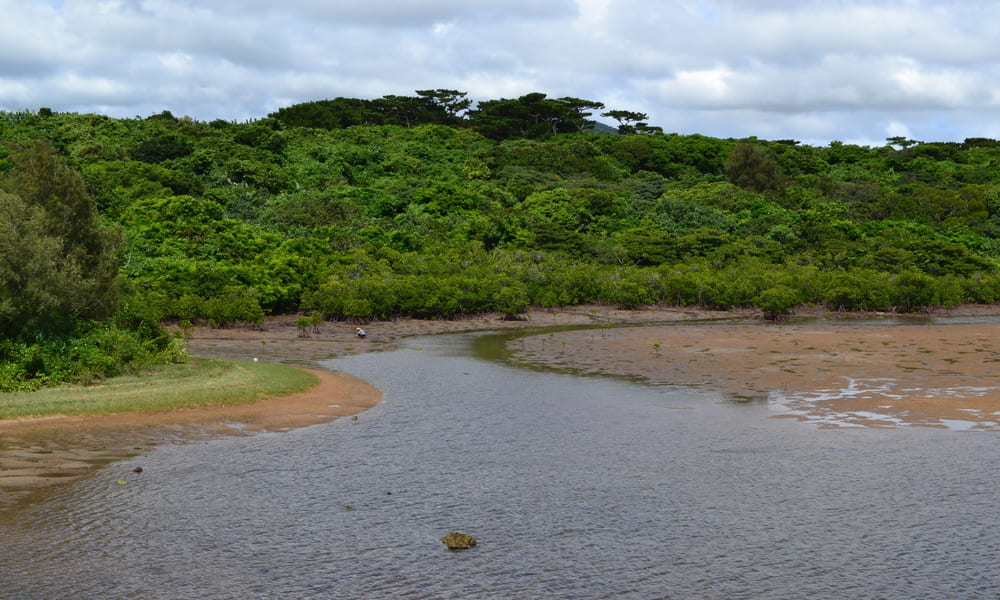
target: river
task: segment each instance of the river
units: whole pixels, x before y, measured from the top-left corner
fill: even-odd
[[[288,432],[224,438],[160,448],[147,455],[108,466],[93,477],[59,489],[0,526],[0,599],[491,598],[749,598],[1000,598],[1000,446],[996,432],[907,427],[888,429],[828,429],[776,415],[766,402],[733,402],[697,389],[521,369],[473,356],[483,333],[410,338],[400,350],[327,360],[322,366],[363,378],[384,392],[383,402],[360,416]],[[472,550],[450,552],[438,539],[451,531],[466,532],[479,540]]]

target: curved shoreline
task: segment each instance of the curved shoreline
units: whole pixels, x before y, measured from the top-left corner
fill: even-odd
[[[854,323],[827,321],[753,325],[725,322],[634,327],[626,329],[561,331],[521,338],[507,345],[515,360],[585,373],[634,377],[651,384],[688,386],[720,392],[731,402],[766,402],[775,416],[794,418],[827,427],[894,427],[903,425],[1000,431],[1000,321],[963,323]]]
[[[381,401],[381,392],[366,383],[344,374],[318,369],[307,369],[318,378],[317,384],[307,390],[286,396],[274,397],[247,404],[193,408],[157,413],[122,413],[81,417],[57,417],[0,421],[0,510],[31,500],[34,495],[50,487],[71,482],[89,475],[105,464],[146,453],[158,446],[222,435],[246,435],[261,431],[284,431],[330,421],[345,416],[356,415]]]
[[[298,364],[317,375],[321,383],[301,393],[241,405],[187,409],[162,413],[124,413],[85,417],[53,417],[38,419],[0,421],[0,513],[20,503],[29,502],[49,488],[85,477],[101,466],[149,452],[158,446],[221,435],[244,435],[263,430],[282,431],[315,424],[362,412],[382,399],[379,391],[366,383],[349,376],[314,367],[317,361],[342,355],[392,349],[399,339],[412,336],[480,330],[517,329],[558,325],[622,324],[711,318],[714,314],[730,317],[753,313],[719,313],[673,308],[633,311],[596,306],[531,311],[524,320],[508,320],[494,313],[453,320],[398,319],[366,325],[369,335],[365,341],[354,338],[354,323],[328,322],[299,331],[295,315],[271,317],[263,325],[222,328],[199,327],[184,332],[189,352],[195,356]]]
[[[815,339],[816,331],[800,331],[809,324],[761,322],[758,310],[712,311],[672,307],[625,311],[597,305],[558,309],[534,309],[519,321],[504,320],[500,315],[483,315],[451,321],[402,319],[368,324],[368,340],[354,339],[354,323],[326,322],[302,332],[296,326],[296,316],[274,317],[261,326],[221,329],[199,328],[186,332],[189,351],[196,356],[297,363],[315,373],[321,382],[304,392],[249,404],[146,414],[132,413],[86,417],[64,417],[19,421],[0,421],[0,512],[49,488],[88,475],[99,466],[148,452],[157,446],[220,435],[244,435],[261,430],[284,431],[359,413],[380,401],[381,392],[366,383],[346,375],[313,368],[317,361],[343,355],[393,349],[399,339],[417,335],[542,327],[649,325],[613,332],[617,345],[594,343],[595,329],[559,333],[560,343],[528,351],[521,359],[544,364],[643,378],[652,382],[705,384],[746,402],[768,392],[802,388],[803,382],[815,390],[822,377],[826,387],[844,371],[831,374],[833,368],[859,369],[859,361],[871,371],[874,353],[865,350],[855,337],[833,333],[824,351],[805,352],[804,336]],[[934,425],[943,419],[968,417],[974,409],[982,422],[1000,419],[1000,393],[989,393],[973,409],[954,402],[954,397],[921,402],[906,398],[902,408],[912,423]],[[875,394],[811,401],[810,407],[869,415],[885,409],[885,399]],[[943,357],[951,374],[968,380],[969,368],[959,361],[1000,351],[984,338],[968,354],[956,347],[964,340],[949,340],[951,354]],[[934,311],[935,316],[1000,316],[1000,306],[973,305]],[[877,315],[830,314],[820,309],[797,311],[796,316],[813,316],[830,325]],[[925,336],[919,347],[900,348],[897,354],[916,351],[916,356],[896,356],[910,374],[920,371],[906,360],[929,355],[921,350],[942,336]],[[858,417],[854,424],[871,427],[887,426],[878,419]],[[977,371],[979,379],[1000,377],[989,369]],[[719,325],[713,342],[706,321]],[[833,351],[835,345],[853,342],[854,347]],[[808,421],[813,414],[789,414]],[[766,336],[781,331],[799,336]],[[533,342],[526,336],[520,350]],[[668,334],[680,334],[669,342]],[[808,343],[815,349],[824,344]]]

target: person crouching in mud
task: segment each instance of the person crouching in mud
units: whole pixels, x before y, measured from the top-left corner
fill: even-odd
[[[358,327],[357,329],[356,327],[356,337],[359,339],[365,339],[367,335],[367,334],[362,328]]]

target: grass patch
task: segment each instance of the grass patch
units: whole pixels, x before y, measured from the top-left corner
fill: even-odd
[[[196,358],[187,363],[162,365],[139,375],[115,377],[90,386],[70,385],[30,392],[0,393],[0,419],[62,415],[74,416],[132,412],[160,412],[191,407],[245,404],[269,397],[285,395],[305,390],[318,383],[314,375],[298,368],[278,364]]]

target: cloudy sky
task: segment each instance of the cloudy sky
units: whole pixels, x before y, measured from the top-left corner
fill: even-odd
[[[0,0],[0,109],[11,111],[48,107],[58,112],[100,113],[116,117],[143,117],[166,110],[205,121],[255,119],[294,103],[338,97],[377,98],[387,94],[414,95],[416,89],[448,88],[466,92],[475,101],[542,92],[552,97],[570,96],[603,102],[607,108],[644,112],[663,131],[724,137],[792,138],[820,147],[834,141],[883,146],[887,137],[899,135],[922,141],[960,141],[968,137],[1000,138],[1000,3],[995,0],[53,0]]]

